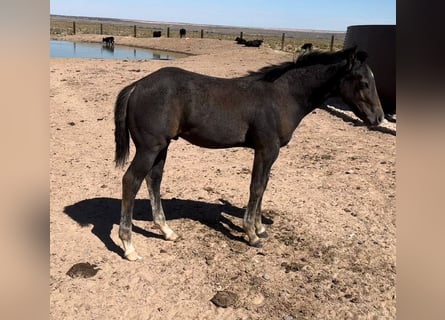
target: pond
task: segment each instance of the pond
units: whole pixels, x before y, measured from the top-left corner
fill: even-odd
[[[55,58],[91,58],[106,59],[149,60],[171,60],[188,56],[181,53],[160,51],[148,49],[138,48],[120,45],[109,46],[105,46],[100,43],[74,42],[62,40],[50,40],[50,57]]]

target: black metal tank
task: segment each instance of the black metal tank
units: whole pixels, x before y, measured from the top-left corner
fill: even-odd
[[[344,43],[344,48],[348,48],[357,45],[359,50],[367,51],[368,55],[367,62],[373,71],[375,78],[377,89],[385,114],[396,114],[396,25],[356,25],[348,27]]]

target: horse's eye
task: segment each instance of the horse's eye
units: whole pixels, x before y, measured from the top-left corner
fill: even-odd
[[[361,81],[359,84],[360,89],[365,89],[369,88],[369,86],[368,82]]]

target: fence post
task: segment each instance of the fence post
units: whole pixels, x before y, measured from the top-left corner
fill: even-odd
[[[134,37],[138,36],[137,35],[137,32],[136,25],[134,25]]]
[[[201,30],[201,38],[205,37],[204,36],[204,32],[202,28]]]
[[[76,23],[77,22],[73,21],[73,32],[74,36],[76,33]]]
[[[334,36],[333,34],[331,37],[330,48],[331,53],[333,50]]]
[[[241,31],[240,34],[240,38],[243,39],[243,31]]]
[[[171,37],[170,36],[170,27],[167,27],[167,38]]]
[[[100,34],[103,35],[103,25],[101,22],[100,27]]]
[[[282,33],[281,49],[282,50],[284,50],[285,34],[285,33]]]

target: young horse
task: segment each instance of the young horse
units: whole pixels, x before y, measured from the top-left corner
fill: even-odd
[[[150,194],[154,221],[168,241],[179,238],[167,224],[160,199],[160,186],[168,147],[171,140],[180,137],[195,145],[208,148],[246,147],[255,149],[249,199],[243,222],[250,246],[262,247],[261,238],[267,238],[267,232],[261,221],[261,202],[269,177],[270,170],[279,153],[280,148],[288,143],[295,129],[303,118],[331,95],[340,95],[352,108],[356,115],[369,125],[379,125],[384,116],[370,68],[364,63],[365,55],[352,48],[333,53],[313,52],[301,55],[296,62],[268,67],[244,77],[231,79],[216,78],[170,67],[161,69],[125,87],[118,95],[115,108],[115,118],[116,166],[123,166],[129,154],[129,139],[130,135],[136,147],[135,156],[123,177],[122,205],[119,236],[123,243],[126,258],[130,260],[140,259],[131,242],[132,214],[135,196],[145,178]]]

